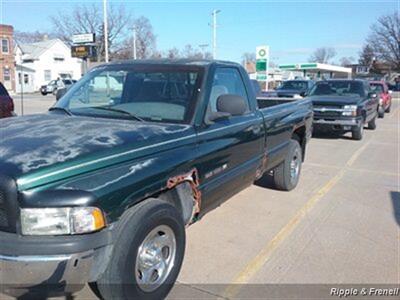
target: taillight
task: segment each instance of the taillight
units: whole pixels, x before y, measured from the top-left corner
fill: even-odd
[[[12,98],[10,96],[9,100],[10,100],[8,104],[8,108],[10,111],[14,111],[14,103]]]

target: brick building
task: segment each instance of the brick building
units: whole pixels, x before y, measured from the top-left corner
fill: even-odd
[[[0,80],[8,91],[15,91],[15,61],[14,56],[13,35],[13,27],[9,25],[4,25],[0,24]]]

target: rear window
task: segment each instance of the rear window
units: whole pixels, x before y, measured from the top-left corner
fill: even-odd
[[[338,96],[346,96],[351,95],[363,97],[365,96],[365,90],[362,82],[356,81],[327,81],[323,82],[319,82],[311,89],[310,96],[323,96],[327,95]]]
[[[370,85],[372,90],[377,93],[382,93],[384,92],[384,88],[382,84],[372,83]]]
[[[278,88],[281,90],[298,90],[307,89],[307,82],[305,81],[286,81]]]
[[[0,96],[8,96],[8,92],[7,91],[3,85],[4,84],[0,83]]]

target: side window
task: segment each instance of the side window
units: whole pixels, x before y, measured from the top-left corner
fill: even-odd
[[[247,93],[241,76],[238,70],[235,68],[226,67],[228,68],[218,68],[214,75],[210,96],[208,108],[208,112],[217,112],[217,100],[219,96],[226,94],[231,94],[238,95],[244,98],[247,102],[247,111],[249,111],[249,102]]]

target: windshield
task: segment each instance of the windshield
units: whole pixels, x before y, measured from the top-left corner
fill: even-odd
[[[374,91],[376,93],[383,93],[384,91],[383,85],[382,84],[378,84],[372,83],[370,84],[372,91]]]
[[[322,82],[318,82],[311,90],[309,96],[322,96],[326,95],[339,96],[348,96],[350,95],[364,97],[365,95],[365,91],[362,82],[354,81],[326,81]]]
[[[306,90],[307,88],[307,82],[305,81],[286,81],[282,83],[282,84],[279,88],[279,90]]]
[[[72,87],[56,106],[67,109],[70,113],[75,114],[113,118],[133,118],[137,120],[178,123],[189,123],[194,110],[197,90],[199,86],[199,69],[193,70],[182,70],[182,67],[166,68],[156,70],[154,66],[137,68],[131,66],[126,68],[122,66],[110,66],[96,69],[86,75]]]

